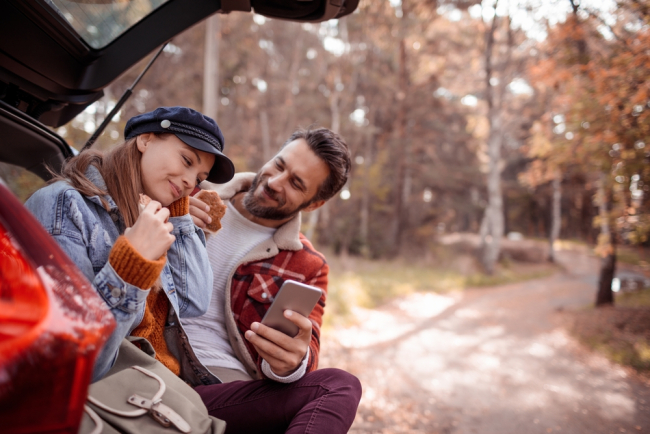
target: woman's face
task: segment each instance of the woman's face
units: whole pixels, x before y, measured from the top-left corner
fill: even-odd
[[[173,134],[156,135],[151,133],[146,133],[137,136],[137,146],[142,154],[141,165],[142,184],[146,195],[166,206],[178,199],[189,195],[198,183],[206,179],[215,160],[215,155],[188,146]]]

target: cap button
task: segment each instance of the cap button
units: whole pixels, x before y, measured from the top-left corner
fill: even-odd
[[[164,120],[162,121],[161,122],[161,127],[166,129],[170,127],[171,123],[169,120]]]

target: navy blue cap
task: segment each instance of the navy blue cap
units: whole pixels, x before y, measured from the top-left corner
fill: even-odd
[[[196,149],[216,155],[215,162],[206,179],[211,183],[224,183],[230,181],[234,175],[235,171],[232,161],[223,154],[224,144],[224,138],[220,129],[214,120],[190,108],[182,107],[160,107],[153,111],[133,117],[127,122],[124,133],[125,141],[144,133],[170,133],[175,135],[186,144]]]

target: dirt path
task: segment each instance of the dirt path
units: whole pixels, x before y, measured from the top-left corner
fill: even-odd
[[[364,386],[364,395],[351,433],[551,433],[593,433],[650,432],[650,384],[600,356],[586,351],[561,329],[557,322],[558,310],[585,306],[592,301],[595,293],[595,261],[584,255],[566,252],[559,258],[570,272],[544,279],[486,289],[469,290],[457,295],[416,294],[375,311],[360,310],[355,313],[360,320],[359,326],[329,331],[324,338],[321,367],[338,366],[358,375]]]

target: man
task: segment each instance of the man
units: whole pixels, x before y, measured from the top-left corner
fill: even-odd
[[[324,258],[300,232],[300,211],[312,211],[320,207],[346,184],[351,164],[348,147],[338,135],[325,128],[296,131],[273,159],[265,164],[257,174],[237,174],[230,183],[222,185],[203,183],[202,187],[216,190],[229,208],[221,222],[223,228],[207,241],[207,250],[214,276],[213,294],[208,312],[203,316],[182,321],[194,353],[203,366],[225,383],[196,387],[211,415],[224,419],[233,432],[289,432],[346,432],[354,419],[361,392],[360,384],[356,378],[340,370],[317,370],[320,330],[327,289],[328,266]],[[299,334],[293,338],[261,324],[261,319],[285,279],[295,280],[322,288],[323,295],[308,319],[295,312],[285,311],[285,316],[299,327]],[[191,202],[191,213],[197,226],[204,227],[209,220],[205,203],[193,198]]]

